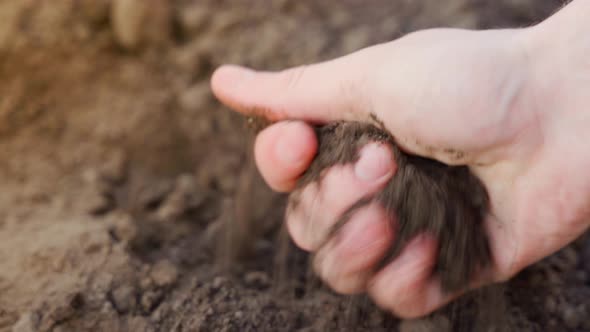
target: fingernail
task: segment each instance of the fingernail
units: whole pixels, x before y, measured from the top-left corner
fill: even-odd
[[[360,153],[360,157],[355,166],[355,173],[358,178],[364,181],[373,182],[381,179],[385,177],[390,176],[393,171],[393,163],[389,152],[385,146],[376,143],[372,143],[363,147]]]
[[[286,166],[296,166],[304,162],[305,155],[305,151],[302,149],[300,144],[297,144],[297,140],[299,140],[298,132],[293,130],[285,130],[279,139],[275,146],[275,152],[278,159]]]

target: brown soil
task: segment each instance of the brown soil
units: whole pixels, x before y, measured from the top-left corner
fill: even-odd
[[[313,182],[321,182],[326,169],[335,165],[348,164],[358,161],[360,149],[369,142],[382,142],[390,147],[397,166],[396,174],[380,191],[362,198],[346,210],[336,223],[326,241],[338,235],[338,230],[347,223],[357,210],[377,201],[385,210],[390,220],[390,227],[395,228],[396,239],[376,268],[380,269],[398,256],[406,244],[419,234],[428,233],[435,237],[439,244],[437,263],[433,271],[440,278],[443,291],[455,292],[467,287],[474,274],[488,268],[491,262],[491,255],[487,236],[482,222],[489,211],[489,200],[486,188],[470,171],[467,166],[449,166],[433,160],[407,154],[399,149],[393,137],[385,130],[374,125],[352,122],[336,122],[315,128],[318,141],[318,152],[306,172],[302,175],[297,184],[298,190],[291,194],[290,208],[295,208],[299,200],[300,189]]]
[[[55,1],[7,0],[0,2],[0,161],[0,326],[0,331],[421,331],[473,331],[490,322],[500,330],[535,331],[590,331],[590,245],[587,236],[520,274],[503,288],[507,311],[494,319],[475,310],[486,297],[466,297],[425,319],[401,322],[375,308],[365,297],[340,297],[319,284],[308,271],[307,255],[282,242],[280,222],[286,197],[270,193],[256,172],[250,159],[251,138],[241,118],[220,106],[211,95],[208,82],[212,69],[225,62],[272,69],[327,59],[422,28],[440,26],[479,28],[528,25],[545,17],[562,4],[557,0],[529,0],[375,1],[370,4],[351,1],[239,0],[61,0]],[[492,300],[498,290],[490,289]]]

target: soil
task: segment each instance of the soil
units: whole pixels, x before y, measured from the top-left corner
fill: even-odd
[[[545,18],[563,4],[556,0],[524,0],[374,1],[369,5],[355,1],[237,0],[61,0],[55,1],[5,0],[0,2],[0,201],[0,331],[444,331],[472,331],[494,326],[499,331],[590,331],[590,243],[588,235],[519,274],[505,285],[482,290],[481,296],[467,296],[428,317],[404,322],[376,309],[367,298],[338,296],[320,284],[308,270],[308,256],[286,241],[281,222],[286,197],[271,193],[257,173],[251,159],[252,136],[243,119],[215,102],[208,85],[212,69],[223,63],[237,63],[257,68],[272,69],[329,59],[419,29],[438,26],[477,28],[526,26]],[[507,310],[496,316],[478,311],[478,302],[503,301]]]
[[[347,223],[357,210],[377,201],[384,209],[390,221],[390,227],[395,229],[396,238],[376,269],[381,269],[399,255],[406,244],[418,235],[428,233],[435,237],[439,244],[437,263],[433,271],[439,277],[444,292],[455,292],[467,287],[475,274],[490,267],[491,254],[487,237],[483,224],[484,218],[489,213],[489,198],[485,186],[470,171],[467,166],[449,166],[433,160],[407,154],[400,150],[391,134],[376,125],[354,122],[335,122],[327,125],[316,126],[315,130],[318,141],[318,152],[307,170],[302,175],[297,184],[297,188],[291,195],[289,208],[297,208],[300,190],[313,182],[321,183],[325,170],[333,166],[353,163],[358,160],[360,149],[369,142],[381,142],[390,148],[397,167],[396,175],[380,191],[362,198],[346,210],[336,223],[325,242],[338,235],[338,230]]]

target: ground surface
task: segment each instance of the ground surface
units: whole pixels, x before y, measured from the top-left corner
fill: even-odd
[[[529,25],[543,18],[560,6],[562,1],[550,0],[357,1],[325,1],[109,0],[0,0],[0,275],[0,331],[462,331],[484,330],[496,326],[495,331],[590,331],[590,242],[587,237],[527,270],[490,297],[467,298],[423,320],[400,322],[374,308],[366,299],[337,296],[316,283],[307,268],[306,256],[278,239],[283,199],[265,189],[249,159],[251,143],[242,119],[220,106],[209,93],[208,78],[214,66],[229,62],[270,69],[327,59],[422,28],[438,26],[481,28]],[[477,302],[502,301],[500,313],[477,312]],[[234,253],[241,253],[237,263],[227,264]]]

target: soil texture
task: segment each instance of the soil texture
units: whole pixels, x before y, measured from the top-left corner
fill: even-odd
[[[401,321],[377,309],[367,298],[338,296],[320,284],[309,271],[309,257],[285,240],[281,221],[286,207],[286,197],[272,193],[261,180],[251,160],[252,134],[241,117],[222,107],[212,96],[208,82],[213,69],[224,63],[236,63],[262,69],[275,69],[329,59],[421,29],[439,26],[486,28],[525,26],[542,20],[564,4],[559,0],[339,1],[275,0],[54,0],[0,0],[0,284],[0,331],[486,331],[491,326],[500,331],[590,331],[590,243],[587,236],[522,272],[507,284],[482,290],[478,296],[467,296],[421,320]],[[478,302],[501,301],[506,309],[496,315],[478,310]]]

